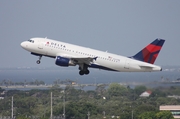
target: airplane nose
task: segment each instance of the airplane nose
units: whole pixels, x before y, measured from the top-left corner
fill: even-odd
[[[22,48],[25,48],[26,47],[26,43],[24,42],[23,42],[20,44]]]
[[[23,46],[24,48],[24,42],[23,42],[20,44],[22,48]]]

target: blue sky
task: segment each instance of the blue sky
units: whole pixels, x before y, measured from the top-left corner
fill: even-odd
[[[180,0],[169,1],[171,0],[153,0],[149,1],[139,0],[112,0],[114,1],[106,0],[93,0],[89,1],[81,0],[48,1],[50,0],[32,1],[19,0],[13,1],[9,1],[3,0],[0,5],[0,56],[0,67],[37,67],[36,60],[39,58],[31,55],[20,47],[20,43],[33,37],[46,37],[57,40],[75,44],[113,53],[121,55],[130,56],[135,54],[152,41],[157,38],[162,38],[166,40],[165,44],[155,64],[162,65],[179,65],[180,53],[180,39]],[[38,67],[55,66],[54,59],[42,57],[42,63]]]

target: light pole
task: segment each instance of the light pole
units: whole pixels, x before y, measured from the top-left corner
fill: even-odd
[[[132,119],[133,119],[133,108],[132,110]]]
[[[132,105],[130,106],[132,110],[131,115],[131,119],[133,119],[133,109]]]
[[[52,115],[53,117],[52,112],[52,91],[51,94],[51,119],[52,119]]]
[[[106,118],[105,113],[105,111],[103,111],[103,115],[104,117],[102,118]]]
[[[13,95],[12,97],[12,116],[11,114],[12,119],[13,119]]]
[[[63,113],[64,119],[66,119],[65,110],[65,90],[64,90],[63,103]]]
[[[90,112],[88,110],[88,115],[87,113],[88,119],[90,119]]]

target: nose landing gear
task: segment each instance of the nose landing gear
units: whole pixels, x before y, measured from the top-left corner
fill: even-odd
[[[38,64],[42,63],[41,62],[40,59],[41,61],[42,56],[43,55],[39,56],[39,59],[35,62]]]

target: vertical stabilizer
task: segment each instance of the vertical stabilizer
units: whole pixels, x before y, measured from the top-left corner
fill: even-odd
[[[145,62],[149,63],[154,64],[155,61],[158,56],[159,53],[165,41],[166,40],[161,39],[157,39],[153,41],[153,42],[148,45],[143,49],[135,55],[131,57],[131,58],[139,60]]]

